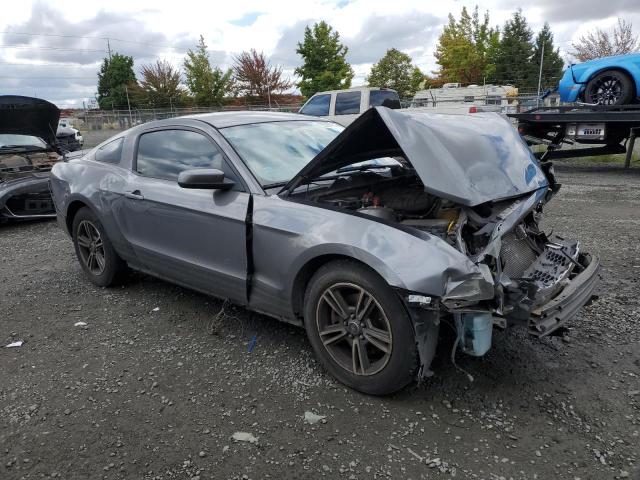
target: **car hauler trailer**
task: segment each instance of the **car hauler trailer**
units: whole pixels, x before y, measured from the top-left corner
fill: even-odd
[[[598,105],[579,106],[545,107],[534,108],[525,112],[507,114],[518,121],[518,131],[529,145],[546,145],[546,150],[535,154],[542,161],[556,159],[626,153],[625,168],[629,168],[636,137],[640,135],[640,105],[602,106]],[[561,150],[562,146],[575,144],[600,145],[600,146]]]

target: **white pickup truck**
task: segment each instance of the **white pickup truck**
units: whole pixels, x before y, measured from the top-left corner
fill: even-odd
[[[307,115],[327,117],[336,122],[346,126],[352,122],[362,113],[371,107],[384,106],[394,109],[400,109],[400,100],[397,92],[391,89],[372,87],[357,87],[349,89],[319,92],[313,95],[300,109],[299,113]]]

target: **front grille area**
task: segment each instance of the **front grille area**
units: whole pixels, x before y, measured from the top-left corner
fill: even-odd
[[[524,232],[520,232],[516,230],[505,235],[502,239],[502,243],[500,255],[502,260],[503,272],[511,278],[519,278],[523,277],[525,271],[534,263],[537,258],[537,253],[535,252],[526,238]]]

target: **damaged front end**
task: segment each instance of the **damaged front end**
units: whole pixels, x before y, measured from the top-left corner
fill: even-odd
[[[489,322],[501,328],[514,325],[524,325],[532,335],[539,337],[551,334],[567,322],[582,306],[590,301],[599,278],[599,259],[581,251],[579,242],[556,236],[549,237],[539,227],[547,189],[542,189],[515,201],[465,208],[465,222],[459,225],[456,234],[461,241],[458,246],[474,261],[485,278],[484,290],[485,298],[480,299],[476,291],[460,292],[459,282],[451,282],[441,301],[447,313],[460,317],[464,332],[463,350],[474,355],[483,355],[487,350],[475,348],[474,343],[485,346],[490,343],[491,328],[484,328],[479,333],[468,327],[470,323],[485,325]],[[470,279],[467,283],[479,281]]]
[[[396,287],[412,315],[423,375],[427,375],[437,340],[437,329],[442,318],[455,325],[458,335],[455,346],[472,355],[481,356],[490,349],[493,328],[521,325],[536,337],[552,334],[568,321],[579,308],[590,301],[597,283],[600,266],[598,259],[582,251],[578,242],[547,234],[539,227],[544,206],[559,189],[550,164],[541,166],[510,123],[495,114],[449,115],[398,112],[376,107],[364,113],[326,147],[280,191],[282,196],[369,218],[394,227],[429,242],[444,242],[465,260],[458,267],[440,271],[427,263],[414,265],[404,285]]]

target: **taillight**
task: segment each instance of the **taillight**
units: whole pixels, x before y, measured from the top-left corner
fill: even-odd
[[[476,106],[472,106],[470,107],[469,108],[469,113],[477,113],[477,111],[478,111]]]

